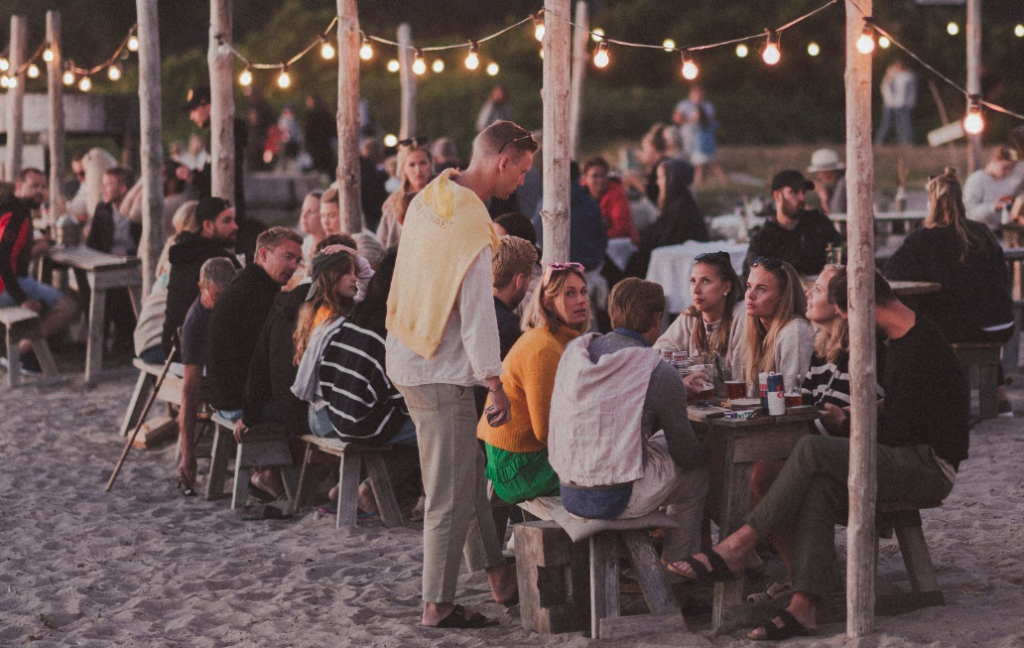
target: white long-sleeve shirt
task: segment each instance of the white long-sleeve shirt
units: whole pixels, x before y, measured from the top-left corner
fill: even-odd
[[[1024,164],[1018,163],[1012,172],[1002,179],[994,178],[983,169],[977,170],[968,177],[963,186],[963,196],[968,218],[972,220],[986,223],[991,229],[999,225],[1001,214],[995,210],[995,203],[1002,196],[1017,196],[1024,185]]]

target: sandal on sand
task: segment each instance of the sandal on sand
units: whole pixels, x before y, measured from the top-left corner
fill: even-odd
[[[791,583],[780,583],[776,582],[771,584],[765,592],[754,593],[747,596],[747,601],[756,604],[764,604],[769,603],[792,593]]]
[[[737,576],[730,570],[722,557],[713,550],[709,549],[705,553],[711,566],[710,570],[700,561],[694,555],[677,562],[685,563],[691,566],[696,574],[694,577],[675,568],[675,563],[666,563],[665,568],[671,572],[689,580],[700,582],[725,582],[736,580]]]
[[[263,503],[267,503],[275,501],[277,497],[250,482],[248,493],[251,496],[256,500]]]
[[[474,629],[490,627],[498,625],[499,621],[495,619],[489,619],[478,612],[473,612],[467,616],[465,608],[460,605],[455,605],[453,611],[439,622],[436,626],[423,626],[450,629]]]
[[[778,641],[788,639],[794,637],[809,636],[814,634],[814,630],[809,629],[803,626],[792,614],[785,610],[782,610],[771,619],[766,620],[753,629],[755,630],[761,628],[765,629],[765,636],[761,637],[755,637],[748,633],[748,638],[757,641]],[[773,622],[775,617],[780,618],[784,624],[780,627]]]

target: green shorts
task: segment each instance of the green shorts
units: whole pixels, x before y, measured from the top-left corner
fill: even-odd
[[[515,504],[532,498],[559,494],[559,478],[548,462],[548,454],[546,450],[522,453],[510,452],[485,443],[487,461],[486,476],[493,484],[497,495],[503,500],[511,504]]]

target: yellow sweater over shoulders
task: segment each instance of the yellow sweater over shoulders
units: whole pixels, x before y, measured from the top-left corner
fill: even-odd
[[[545,450],[547,446],[548,422],[555,377],[560,359],[568,342],[577,337],[579,333],[564,326],[554,335],[548,327],[526,331],[513,346],[504,360],[502,380],[505,392],[511,403],[511,421],[496,428],[489,426],[485,416],[480,419],[477,430],[477,437],[492,446],[511,452],[534,452]],[[492,403],[488,396],[487,407]]]

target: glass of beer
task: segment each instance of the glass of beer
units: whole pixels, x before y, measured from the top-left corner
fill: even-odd
[[[726,396],[730,400],[746,398],[747,390],[747,369],[745,365],[736,365],[724,368],[724,381]]]
[[[706,364],[700,364],[690,366],[690,375],[694,376],[693,381],[693,385],[699,389],[697,396],[697,404],[707,405],[709,400],[714,397],[715,387],[715,369],[714,365]]]
[[[803,405],[802,386],[802,375],[786,375],[783,377],[784,383],[785,407],[795,407]]]

